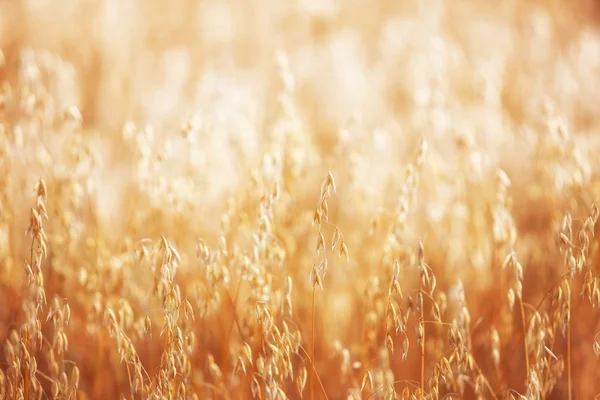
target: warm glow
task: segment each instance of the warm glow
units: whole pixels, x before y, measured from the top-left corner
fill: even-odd
[[[14,0],[0,4],[0,399],[316,399],[592,399],[600,394],[600,231],[594,228],[599,216],[600,92],[600,3],[592,0],[379,0],[180,0]]]

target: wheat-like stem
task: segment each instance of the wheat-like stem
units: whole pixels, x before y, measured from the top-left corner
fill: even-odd
[[[520,306],[520,310],[522,321],[523,339],[523,343],[525,355],[526,378],[527,379],[528,379],[530,371],[529,356],[527,340],[527,331],[526,333],[527,327],[525,317],[524,307],[522,298],[519,299]]]
[[[566,276],[570,274],[570,272],[566,272],[560,276],[558,281],[553,284],[545,293],[538,303],[536,307],[534,307],[536,311],[540,309],[546,300],[561,283]],[[519,337],[511,351],[505,361],[510,361],[510,360],[517,350],[519,345],[522,338],[527,332],[523,329]],[[506,376],[505,375],[506,371],[502,371],[502,375],[499,383],[499,387],[502,387],[504,385]],[[533,320],[534,316],[533,313],[529,318],[529,324]],[[495,392],[497,393],[501,390],[499,389]]]
[[[311,329],[312,333],[311,354],[311,363],[313,367],[311,372],[310,393],[310,399],[313,400],[314,398],[314,382],[316,370],[315,357],[315,297],[316,289],[313,284],[312,294]]]
[[[226,292],[226,296],[229,301],[231,305],[232,313],[232,320],[229,328],[227,332],[226,340],[224,340],[224,354],[226,358],[227,356],[230,342],[233,331],[234,326],[237,326],[240,336],[244,340],[241,328],[237,317],[237,313],[236,309],[237,305],[237,301],[239,294],[242,280],[240,279],[237,284],[235,294],[233,300],[231,297],[228,290]]]
[[[24,378],[24,398],[25,400],[29,400],[29,373],[30,375],[29,366],[27,362],[24,369],[25,371]],[[28,329],[25,333],[26,337],[25,338],[25,344],[27,348],[28,351],[30,351],[30,345],[29,347],[30,342],[29,331]]]
[[[567,361],[566,359],[567,365],[567,370],[568,390],[568,400],[572,400],[572,379],[571,356],[571,329],[570,316],[567,322]],[[569,301],[569,309],[570,307],[570,299]]]
[[[421,344],[421,399],[424,399],[425,377],[425,333],[426,329],[425,328],[424,307],[421,307],[420,323],[422,327]],[[421,289],[422,293],[424,291]]]
[[[325,399],[328,400],[328,397],[325,389],[321,379],[320,379],[319,375],[314,367],[313,363],[311,361],[311,364],[315,378],[320,387],[322,392]],[[306,356],[309,357],[308,353],[305,348],[301,345],[300,344],[299,349],[303,351]]]

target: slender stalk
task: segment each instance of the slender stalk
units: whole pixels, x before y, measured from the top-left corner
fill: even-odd
[[[546,386],[547,381],[548,383],[548,379],[550,372],[550,368],[548,367],[545,371],[543,376],[542,385],[543,390],[542,393],[542,400],[546,400],[547,398],[547,391],[545,390]],[[552,352],[553,348],[554,342],[552,342],[549,347],[549,348]]]
[[[567,324],[567,368],[568,390],[568,400],[572,400],[572,381],[571,358],[571,336],[570,315]],[[569,306],[570,308],[570,303]]]
[[[498,398],[496,394],[490,384],[488,379],[485,376],[484,379],[484,384],[490,393],[490,394],[494,400],[498,400]],[[483,375],[482,371],[478,364],[475,361],[475,367],[480,375],[484,376]],[[461,397],[459,393],[460,398],[462,398],[462,395]]]
[[[24,382],[24,398],[25,400],[29,400],[29,376],[30,372],[28,363],[25,367]],[[30,342],[29,333],[29,329],[27,329],[25,334],[26,338],[26,346],[28,350],[29,352],[30,350],[29,346]]]
[[[231,297],[228,290],[226,292],[226,296],[230,302],[233,316],[229,329],[228,329],[226,338],[224,341],[224,346],[223,353],[226,361],[232,334],[234,326],[237,326],[240,336],[244,340],[242,332],[237,316],[236,308],[237,306],[237,301],[239,294],[242,280],[240,279],[237,284],[236,290],[233,300]]]
[[[240,400],[244,400],[245,396],[245,389],[247,377],[247,373],[242,374],[242,378],[240,388]]]
[[[129,363],[127,361],[126,366],[127,372],[129,385],[131,400],[134,400],[134,396],[132,388],[133,386]],[[172,392],[170,389],[169,393],[169,397],[172,398]]]
[[[314,398],[314,382],[316,370],[315,359],[315,295],[316,291],[313,285],[312,296],[312,306],[311,329],[312,333],[311,356],[311,362],[313,366],[311,373],[310,394],[310,399],[313,400]]]
[[[29,400],[29,374],[30,374],[28,364],[24,368],[24,399]],[[33,269],[34,261],[34,249],[36,241],[34,234],[33,236],[31,245],[30,260],[31,266]],[[28,351],[31,351],[30,346],[30,342],[29,329],[27,329],[25,335],[26,346]]]
[[[425,376],[425,329],[424,308],[422,305],[421,310],[421,314],[420,323],[422,327],[421,350],[421,399],[424,400]]]
[[[524,307],[523,302],[521,297],[520,300],[519,298],[522,321],[523,339],[524,350],[525,354],[526,368],[526,379],[528,380],[530,371],[529,360],[528,348],[527,341],[527,335],[526,331],[527,327],[526,325]]]
[[[556,287],[561,283],[565,276],[569,275],[571,272],[566,272],[560,276],[560,279],[553,284],[546,292],[537,305],[534,309],[539,310],[546,300],[553,292]],[[505,362],[510,360],[517,350],[522,337],[519,337],[514,346],[510,352]],[[505,367],[502,372],[501,379],[499,383],[499,389],[496,390],[496,393],[500,392],[505,382],[505,378],[507,373],[507,369]],[[534,313],[529,318],[530,323],[534,319]],[[524,335],[525,331],[524,329],[521,335]],[[507,366],[511,364],[506,363]]]
[[[315,378],[320,387],[324,397],[327,400],[328,398],[326,391],[320,378],[317,372],[314,368],[314,365],[311,361],[311,366],[313,369],[313,373],[315,374]],[[307,357],[309,357],[309,355],[302,345],[301,344],[299,348],[304,352]]]

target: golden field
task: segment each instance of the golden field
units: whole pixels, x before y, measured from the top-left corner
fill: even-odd
[[[506,1],[211,0],[197,1],[121,0],[25,0],[0,3],[0,399],[592,399],[600,397],[600,230],[595,226],[600,216],[600,112],[600,3],[590,0]]]

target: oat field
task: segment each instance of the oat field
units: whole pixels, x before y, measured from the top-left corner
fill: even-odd
[[[510,399],[600,399],[600,205],[600,2],[593,0],[373,0],[88,0],[0,0],[0,399],[372,399]]]

